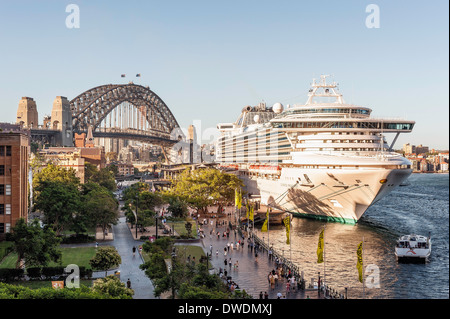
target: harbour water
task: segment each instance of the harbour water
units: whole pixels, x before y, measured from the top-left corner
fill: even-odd
[[[326,223],[316,220],[293,218],[290,245],[286,244],[286,233],[283,226],[271,226],[269,235],[258,232],[258,236],[274,245],[275,249],[294,261],[304,273],[307,283],[319,275],[329,286],[343,293],[347,287],[348,298],[418,299],[449,299],[449,174],[413,174],[408,179],[409,185],[399,187],[372,207],[370,207],[356,225],[348,225],[337,223]],[[410,233],[425,235],[431,234],[433,246],[430,261],[425,264],[398,264],[394,254],[394,248],[397,237]],[[366,285],[364,289],[358,278],[356,250],[359,243],[364,240],[364,262]],[[325,226],[325,263],[318,264],[316,252],[319,234]]]

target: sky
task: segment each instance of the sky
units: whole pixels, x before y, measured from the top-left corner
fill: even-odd
[[[65,96],[70,100],[90,88],[105,84],[134,83],[149,86],[168,106],[182,128],[201,123],[198,134],[203,134],[218,123],[235,121],[243,107],[264,102],[269,106],[279,101],[283,104],[305,103],[312,79],[324,74],[333,75],[346,102],[371,108],[373,117],[400,118],[416,121],[413,133],[400,135],[395,146],[396,150],[406,143],[444,150],[449,150],[449,7],[448,0],[419,1],[392,0],[292,1],[243,0],[137,1],[63,0],[13,1],[0,0],[0,122],[15,122],[18,103],[24,95],[36,100],[41,125],[44,115],[50,115],[55,96]],[[76,4],[79,9],[79,28],[68,28],[65,21],[72,11],[66,12],[66,6]],[[376,13],[365,8],[374,3],[379,9],[379,28],[369,28],[366,22]]]

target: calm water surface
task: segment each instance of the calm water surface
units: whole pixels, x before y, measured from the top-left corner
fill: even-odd
[[[322,279],[325,272],[325,282],[342,293],[347,286],[349,298],[431,299],[449,299],[449,174],[412,174],[408,180],[411,185],[399,187],[386,197],[367,210],[356,226],[337,223],[326,223],[321,221],[297,218],[293,218],[291,234],[291,245],[287,245],[284,226],[270,226],[269,240],[276,250],[291,258],[303,271],[308,283],[313,277],[317,278],[319,272]],[[430,262],[424,264],[398,264],[394,254],[395,240],[402,235],[411,233],[426,235],[431,234],[433,246]],[[375,268],[366,268],[366,276],[375,275],[370,269],[379,269],[379,288],[365,288],[363,293],[362,285],[358,280],[356,265],[356,248],[364,237],[364,264]],[[319,233],[325,226],[325,264],[317,264],[316,252]],[[267,233],[257,233],[260,237],[264,236],[267,243]]]

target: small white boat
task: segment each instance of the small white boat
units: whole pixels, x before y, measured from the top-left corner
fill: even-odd
[[[395,250],[395,254],[398,261],[421,262],[425,262],[428,260],[431,253],[431,240],[430,236],[426,237],[426,236],[412,234],[410,235],[405,235],[399,238],[396,245]]]

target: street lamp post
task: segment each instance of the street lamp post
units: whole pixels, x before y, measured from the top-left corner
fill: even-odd
[[[156,213],[155,218],[155,229],[156,233],[155,234],[155,238],[158,239],[158,213]]]
[[[137,193],[136,201],[137,199],[136,206],[136,216],[135,220],[136,224],[135,226],[136,230],[135,229],[136,234],[136,238],[137,240],[138,232],[137,228],[138,226],[138,222],[137,224],[138,218],[138,211],[139,197],[139,193]]]

